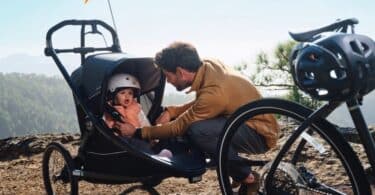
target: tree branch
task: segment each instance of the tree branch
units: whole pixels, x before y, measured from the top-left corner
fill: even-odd
[[[290,88],[294,86],[293,84],[267,84],[262,83],[258,84],[255,84],[256,87],[281,87]]]
[[[271,65],[267,64],[263,64],[264,68],[267,69],[276,71],[280,71],[288,73],[290,72],[289,69],[285,68],[287,69],[276,67],[272,67]]]

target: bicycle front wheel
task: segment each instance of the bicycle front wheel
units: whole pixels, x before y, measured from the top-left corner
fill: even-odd
[[[254,171],[260,173],[260,187],[258,192],[266,194],[372,194],[362,166],[356,154],[348,143],[344,139],[334,126],[324,119],[319,119],[313,122],[294,142],[289,148],[282,158],[281,162],[277,164],[274,174],[270,176],[270,184],[265,185],[265,179],[278,152],[289,137],[313,111],[303,106],[293,102],[279,99],[263,99],[243,106],[234,113],[228,120],[224,128],[218,143],[218,165],[217,169],[220,186],[223,194],[232,194],[237,191],[231,182],[233,171],[233,165],[228,156],[230,150],[236,150],[243,161],[241,166],[250,167]],[[239,127],[251,118],[267,114],[274,115],[280,127],[279,138],[276,147],[263,154],[254,154],[251,145],[239,148],[235,146],[238,139]]]

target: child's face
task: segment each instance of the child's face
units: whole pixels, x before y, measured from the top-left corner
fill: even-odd
[[[125,89],[123,89],[119,91],[116,95],[115,99],[115,103],[121,105],[125,107],[129,106],[134,100],[134,94],[133,89],[129,88]]]

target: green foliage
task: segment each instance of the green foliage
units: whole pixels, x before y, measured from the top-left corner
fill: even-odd
[[[250,78],[257,86],[275,89],[283,89],[288,91],[285,97],[290,100],[303,104],[310,107],[315,108],[319,106],[320,102],[312,99],[308,96],[299,90],[295,85],[289,68],[289,64],[288,60],[293,48],[297,43],[293,41],[285,41],[287,42],[279,43],[275,48],[271,57],[264,52],[259,53],[256,58],[256,66],[257,66],[255,74],[251,75]]]
[[[299,90],[297,86],[293,86],[286,95],[285,98],[302,104],[311,108],[316,108],[320,106],[322,104],[317,100],[313,99],[310,97],[306,95]]]
[[[288,63],[288,59],[291,52],[296,42],[292,41],[286,41],[288,42],[278,44],[273,53],[273,56],[271,57],[264,52],[259,53],[256,58],[256,63],[255,61],[257,67],[254,79],[255,84],[267,87],[270,86],[277,86],[291,88],[293,85],[293,80],[290,73]]]
[[[43,76],[32,74],[22,74],[18,73],[4,74],[0,73],[0,138],[30,134],[52,132],[64,132],[71,131],[76,132],[78,129],[76,116],[71,92],[64,80],[60,78]]]

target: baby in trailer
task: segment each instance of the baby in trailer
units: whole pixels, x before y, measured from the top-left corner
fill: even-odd
[[[136,128],[139,128],[145,126],[150,126],[150,123],[141,108],[141,105],[137,101],[136,97],[140,95],[140,85],[138,80],[133,76],[129,74],[116,74],[111,77],[108,83],[108,93],[109,105],[113,107],[118,113],[120,115],[118,121],[120,118],[123,122],[125,118],[125,120]],[[134,144],[141,149],[150,150],[151,145],[135,138],[130,138],[129,143]],[[104,119],[106,123],[109,128],[114,128],[116,120],[110,114],[105,112],[104,115]],[[170,158],[172,157],[172,152],[166,149],[162,149],[158,155],[158,156]]]

